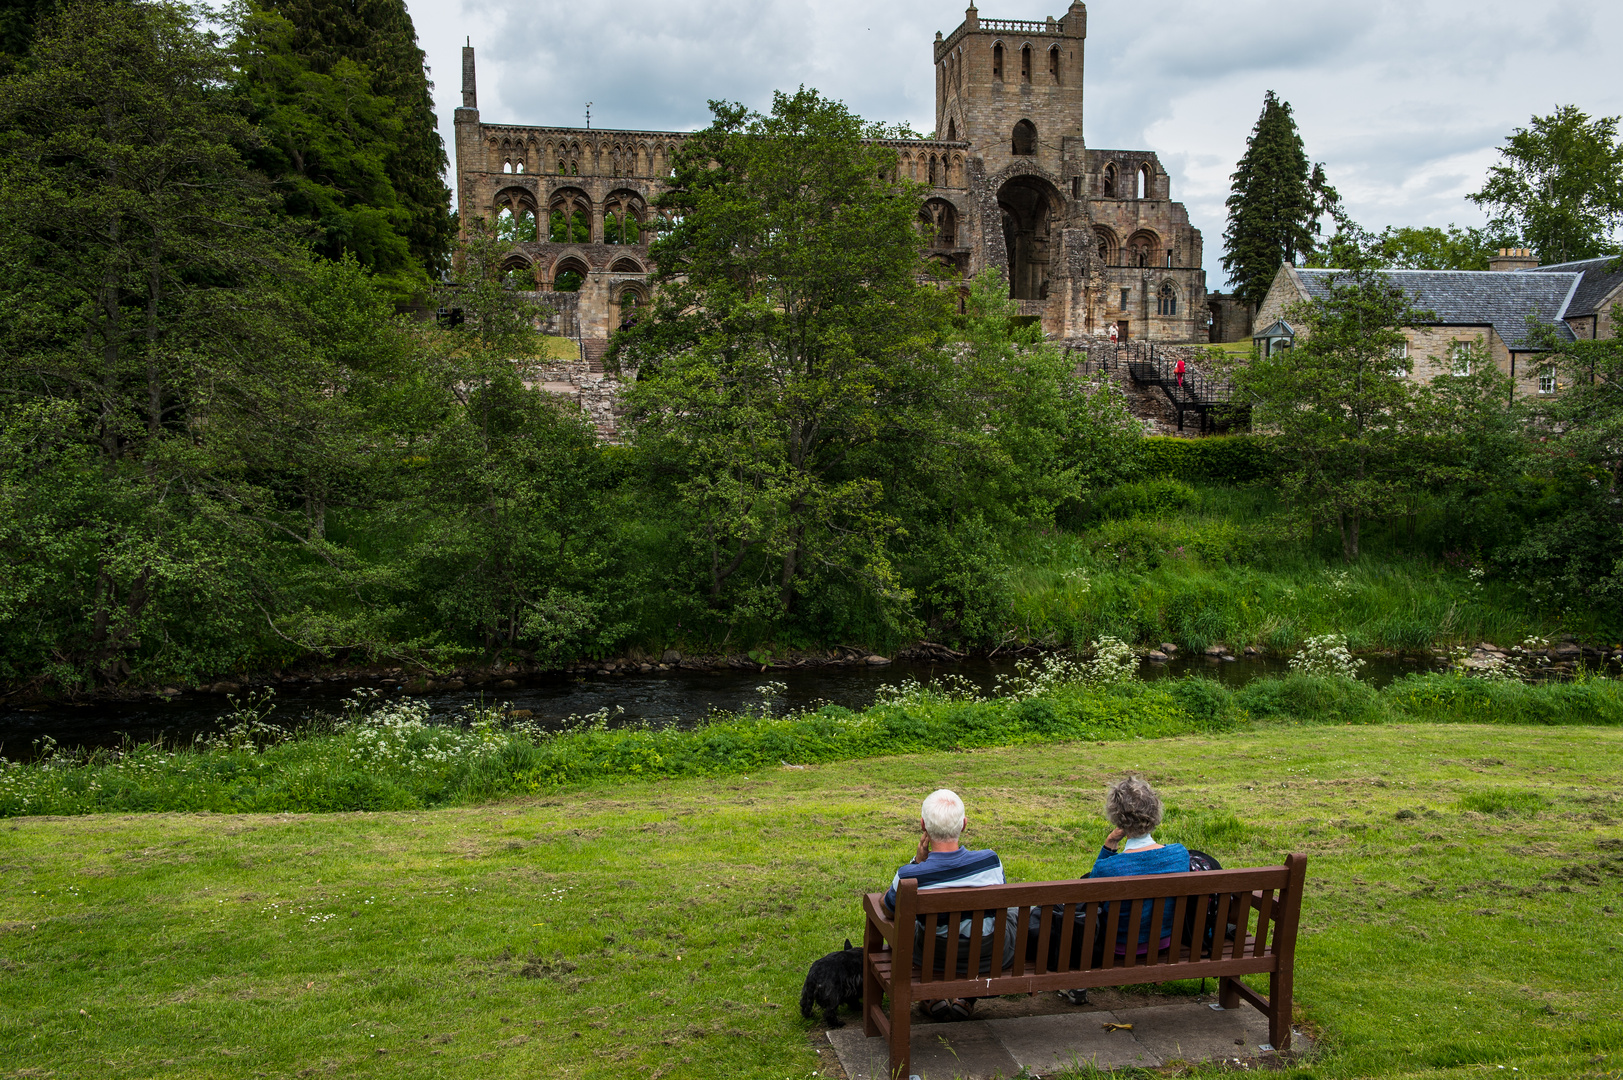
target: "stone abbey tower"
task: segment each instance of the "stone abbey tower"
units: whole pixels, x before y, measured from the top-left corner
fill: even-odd
[[[1039,318],[1046,333],[1059,338],[1101,337],[1112,323],[1129,339],[1175,342],[1205,341],[1209,324],[1200,232],[1191,226],[1184,206],[1171,200],[1171,180],[1152,151],[1087,149],[1083,131],[1087,8],[1078,0],[1061,16],[1039,21],[983,20],[972,5],[955,31],[935,39],[936,138],[894,141],[902,174],[930,186],[922,217],[935,228],[929,256],[973,275],[988,266],[1004,269],[1022,313]],[[558,314],[555,329],[581,339],[585,359],[599,358],[613,329],[649,296],[648,222],[684,133],[486,124],[478,112],[473,48],[463,52],[463,105],[455,113],[456,182],[461,213],[501,219],[516,238],[508,266],[534,276],[539,290]]]

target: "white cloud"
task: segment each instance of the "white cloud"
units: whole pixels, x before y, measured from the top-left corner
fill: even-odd
[[[1174,191],[1204,234],[1210,288],[1223,285],[1219,262],[1228,180],[1268,88],[1292,104],[1310,156],[1323,163],[1356,218],[1368,226],[1481,223],[1482,214],[1463,197],[1479,186],[1496,148],[1513,128],[1569,102],[1595,115],[1623,114],[1623,88],[1610,55],[1623,37],[1623,6],[1598,0],[1563,0],[1535,5],[1498,0],[1391,0],[1370,4],[1261,0],[1141,0],[1096,0],[1088,14],[1085,135],[1090,146],[1154,149],[1173,173]],[[958,26],[963,11],[952,3],[897,0],[882,4],[835,0],[623,0],[615,4],[553,0],[418,0],[410,9],[438,84],[434,95],[449,147],[452,109],[460,102],[460,47],[469,36],[477,48],[481,115],[489,122],[578,125],[590,99],[593,126],[685,130],[708,122],[707,100],[718,97],[765,109],[774,90],[810,85],[870,119],[934,128],[931,39]],[[1008,7],[985,6],[983,18],[1037,18],[1064,13],[1062,0],[1044,8],[1019,0]]]

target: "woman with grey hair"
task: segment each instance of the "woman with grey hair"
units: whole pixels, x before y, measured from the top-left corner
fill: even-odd
[[[1152,831],[1159,826],[1163,817],[1163,803],[1151,785],[1138,776],[1129,776],[1108,788],[1105,801],[1105,816],[1112,827],[1088,876],[1092,878],[1187,872],[1189,868],[1189,852],[1182,844],[1163,845],[1155,841]]]
[[[1182,844],[1159,844],[1152,835],[1163,819],[1163,803],[1151,785],[1140,777],[1130,775],[1107,789],[1104,814],[1112,827],[1087,878],[1119,877],[1187,872],[1191,869],[1188,849]],[[1136,945],[1139,956],[1147,954],[1155,920],[1152,900],[1145,900],[1140,921],[1141,931]],[[1159,929],[1160,948],[1170,945],[1175,901],[1166,899]],[[1109,903],[1103,904],[1097,916],[1101,930],[1091,963],[1099,965],[1105,946],[1103,928],[1108,925]],[[1120,919],[1115,949],[1118,956],[1126,956],[1131,912],[1124,912]],[[1060,991],[1060,996],[1078,1004],[1087,1003],[1086,991]],[[1081,933],[1074,935],[1072,965],[1080,964]]]

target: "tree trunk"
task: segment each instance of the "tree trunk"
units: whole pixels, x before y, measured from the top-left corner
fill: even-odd
[[[1338,517],[1345,563],[1352,564],[1357,560],[1359,553],[1359,539],[1361,519],[1360,513],[1356,511],[1350,514],[1338,511]]]
[[[305,505],[308,522],[308,535],[310,539],[315,540],[325,539],[325,513],[326,509],[324,497],[307,492],[305,499]]]
[[[780,600],[783,613],[789,614],[792,608],[793,586],[799,558],[801,554],[800,537],[802,530],[797,529],[793,531],[795,542],[785,554],[782,567]]]

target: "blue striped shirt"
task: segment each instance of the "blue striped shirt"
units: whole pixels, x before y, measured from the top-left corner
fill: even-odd
[[[898,870],[883,900],[887,910],[894,912],[897,892],[901,880],[905,878],[917,878],[919,890],[1005,884],[1003,864],[994,850],[972,850],[961,847],[953,852],[931,852],[923,864],[909,863]]]

